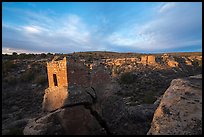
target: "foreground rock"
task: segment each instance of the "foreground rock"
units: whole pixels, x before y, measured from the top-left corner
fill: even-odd
[[[201,75],[193,76],[183,79],[176,79],[172,81],[170,87],[167,89],[162,98],[159,106],[155,112],[151,127],[147,134],[150,135],[201,135],[202,133],[202,73]]]
[[[97,134],[102,135],[100,134],[105,134],[104,130],[93,116],[90,114],[91,112],[83,106],[76,106],[66,109],[60,109],[54,112],[52,112],[48,114],[37,119],[33,119],[24,129],[23,133],[25,134],[23,135],[86,135]]]

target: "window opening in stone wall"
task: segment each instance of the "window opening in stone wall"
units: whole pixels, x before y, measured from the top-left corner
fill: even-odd
[[[57,79],[57,78],[56,74],[53,74],[54,86],[58,86]]]

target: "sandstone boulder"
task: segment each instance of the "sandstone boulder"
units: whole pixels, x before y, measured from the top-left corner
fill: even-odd
[[[39,118],[35,118],[30,121],[26,126],[23,131],[23,134],[26,135],[55,135],[64,134],[63,128],[61,126],[59,122],[59,119],[57,114],[62,110],[57,110],[57,111],[50,113]]]
[[[185,57],[181,57],[184,59],[186,65],[192,66],[192,61],[189,59]]]
[[[77,106],[67,107],[63,109],[59,109],[53,112],[44,115],[44,116],[34,119],[30,122],[27,125],[24,129],[23,133],[25,134],[23,135],[93,135],[91,134],[97,135],[101,135],[106,134],[106,132],[103,127],[102,128],[100,124],[92,113],[92,111],[85,105],[75,105]]]
[[[202,60],[202,56],[189,56],[188,59],[192,60],[190,61],[198,60]]]
[[[66,135],[101,135],[106,134],[106,131],[104,129],[100,124],[95,117],[95,116],[91,110],[85,106],[81,105],[78,106],[70,107],[62,110],[59,114],[60,122],[63,128]]]
[[[192,66],[192,62],[188,60],[185,61],[186,65],[188,65]]]
[[[162,98],[159,106],[155,111],[151,127],[147,134],[150,135],[201,135],[202,133],[202,75],[198,75],[198,76],[180,79],[176,79],[172,81],[170,87],[167,89]]]
[[[84,88],[86,89],[78,88],[78,90],[69,90],[69,97],[65,99],[63,106],[70,106],[81,105],[79,104],[84,105],[89,105],[93,104],[94,100],[96,99],[96,95],[94,91],[94,89],[90,88]]]
[[[167,63],[170,67],[178,67],[178,64],[180,64],[176,61],[172,60],[168,60]]]

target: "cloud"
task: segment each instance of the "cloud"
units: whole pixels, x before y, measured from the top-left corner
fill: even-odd
[[[23,27],[25,30],[26,31],[29,33],[41,33],[42,32],[40,27],[34,26],[25,26]]]
[[[176,5],[176,3],[174,2],[167,2],[169,3],[165,3],[159,8],[158,12],[159,10],[160,13],[165,12],[169,10],[174,8]]]
[[[79,16],[73,14],[69,14],[64,16],[59,17],[56,21],[52,18],[48,17],[44,15],[39,15],[35,13],[29,12],[28,13],[28,25],[24,26],[13,27],[4,23],[2,27],[3,29],[3,46],[6,48],[12,48],[19,49],[17,48],[28,50],[40,51],[49,52],[70,52],[84,50],[91,50],[95,49],[95,44],[98,43],[93,40],[95,39],[91,37],[91,31],[89,31],[86,25]],[[32,20],[30,20],[30,16],[34,16]],[[44,19],[43,21],[39,21],[39,19]]]
[[[38,52],[40,51],[37,52],[30,50],[19,49],[11,48],[2,48],[2,54],[13,54],[11,53],[16,52],[20,54],[23,53],[34,53],[32,54],[45,53],[43,52]]]
[[[117,17],[103,14],[96,17],[97,23],[90,22],[88,23],[86,19],[77,14],[65,14],[59,15],[50,9],[42,11],[32,11],[13,8],[7,8],[7,10],[14,12],[18,15],[25,15],[18,18],[23,18],[24,23],[18,24],[12,24],[12,22],[2,22],[2,43],[4,51],[19,49],[18,51],[37,52],[53,52],[68,53],[76,51],[105,50],[117,51],[121,52],[125,51],[134,52],[168,52],[176,50],[183,50],[188,48],[194,50],[201,49],[202,41],[202,4],[196,3],[175,3],[171,2],[169,3],[163,3],[155,8],[151,8],[151,10],[145,11],[145,15],[141,10],[140,16],[132,16],[133,10],[127,15],[132,15],[127,17],[118,15]],[[136,17],[139,18],[141,17],[143,21],[135,20]],[[148,14],[148,18],[144,18],[146,14]],[[116,21],[120,19],[120,23]],[[94,19],[91,16],[90,19]]]
[[[179,3],[175,4],[171,3],[168,3],[163,5],[160,9],[161,13],[157,14],[150,20],[142,24],[138,24],[131,26],[128,28],[122,28],[108,36],[107,40],[114,45],[117,45],[121,47],[126,47],[134,50],[155,52],[164,51],[172,51],[176,49],[189,48],[194,49],[198,49],[202,44],[202,34],[201,29],[202,31],[202,8],[194,3],[187,3],[189,4]],[[167,12],[168,16],[164,16],[163,12]],[[181,11],[188,10],[185,14]],[[174,10],[170,10],[170,9],[174,7]]]

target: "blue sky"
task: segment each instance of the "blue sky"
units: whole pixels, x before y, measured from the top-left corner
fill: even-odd
[[[59,53],[68,53],[80,51],[104,51],[127,52],[155,53],[162,52],[177,52],[202,51],[202,2],[116,2],[15,2],[3,2],[2,7],[2,53],[10,53],[14,52],[23,53],[40,53],[44,52]]]

